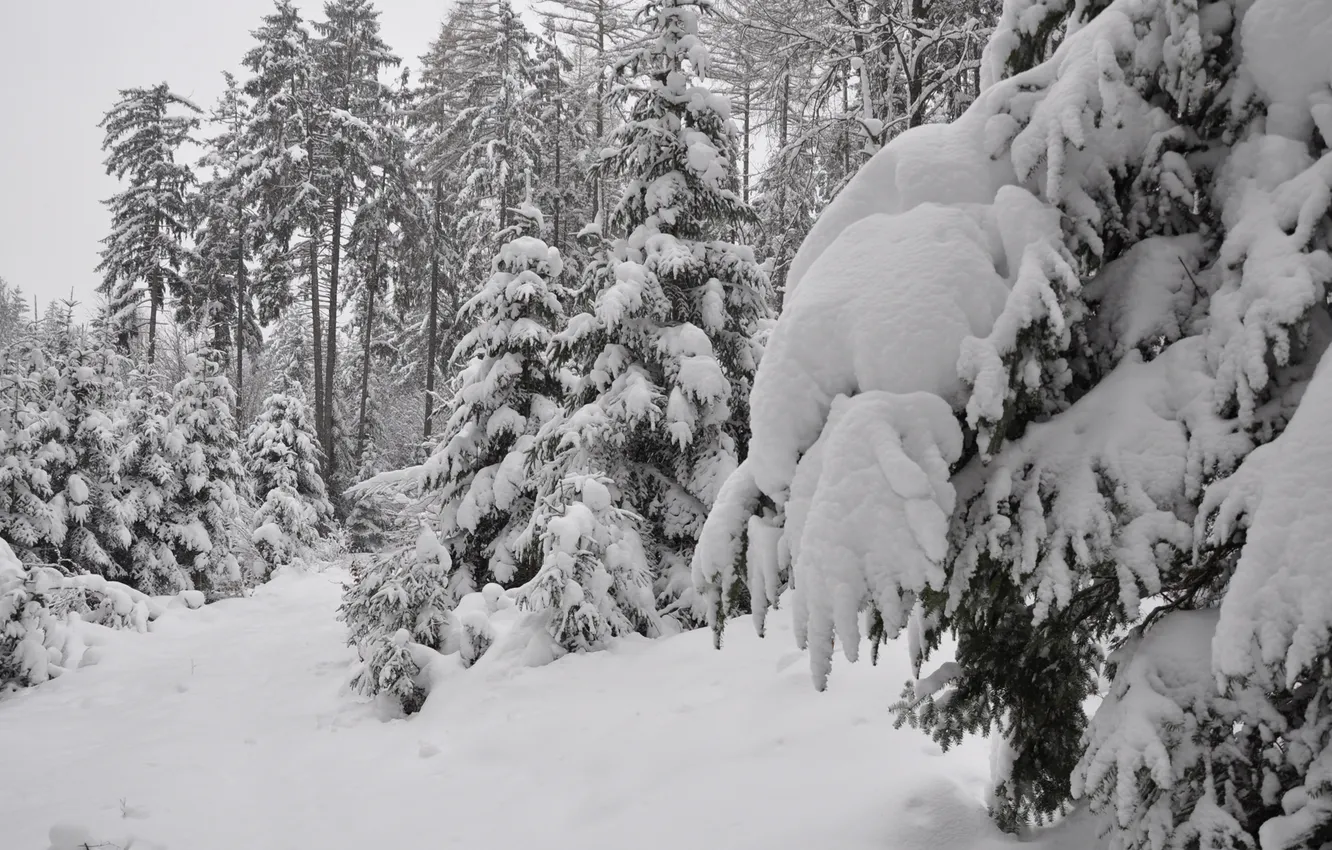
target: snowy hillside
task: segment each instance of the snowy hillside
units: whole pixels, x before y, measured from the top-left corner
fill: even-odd
[[[863,665],[840,671],[837,693],[820,694],[810,688],[804,656],[794,649],[785,612],[775,615],[766,642],[740,627],[719,654],[705,630],[661,640],[625,639],[603,654],[571,655],[540,669],[482,663],[451,681],[412,720],[388,719],[344,686],[352,653],[334,616],[346,571],[333,568],[321,573],[282,575],[247,599],[227,600],[200,610],[172,609],[146,634],[104,631],[103,661],[0,703],[0,752],[22,775],[0,794],[1,846],[9,850],[43,850],[53,826],[64,836],[175,850],[342,850],[423,846],[494,850],[530,846],[594,850],[633,846],[654,850],[685,846],[746,850],[982,848],[1008,842],[989,823],[980,801],[989,767],[985,743],[973,741],[945,755],[916,730],[894,730],[885,713],[907,675],[904,652],[890,647],[879,670]]]

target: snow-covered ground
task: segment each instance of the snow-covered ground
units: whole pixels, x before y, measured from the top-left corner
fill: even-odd
[[[707,629],[661,640],[622,639],[608,652],[568,656],[542,668],[481,665],[449,680],[412,719],[390,718],[343,687],[353,654],[334,615],[346,572],[333,568],[318,573],[281,575],[250,598],[167,612],[148,634],[105,631],[100,662],[0,702],[0,749],[6,769],[0,787],[0,849],[43,850],[53,840],[128,843],[138,850],[369,850],[373,848],[634,848],[971,850],[1011,843],[988,824],[981,801],[988,769],[988,747],[975,740],[945,754],[919,731],[893,729],[889,711],[908,675],[904,649],[888,646],[879,666],[836,664],[827,693],[812,688],[807,656],[794,648],[787,610],[771,614],[768,639],[759,640],[745,621],[733,624],[719,653]]]

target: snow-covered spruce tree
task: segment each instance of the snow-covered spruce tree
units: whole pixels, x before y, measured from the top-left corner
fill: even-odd
[[[211,346],[227,355],[238,398],[242,397],[247,350],[257,350],[263,339],[255,311],[250,268],[256,236],[256,158],[251,148],[250,127],[253,121],[252,105],[231,73],[224,73],[225,89],[209,116],[209,125],[216,130],[199,165],[209,171],[192,200],[194,211],[194,248],[189,265],[190,287],[178,301],[177,318],[187,330],[209,332]]]
[[[184,240],[190,229],[187,193],[195,178],[188,164],[175,162],[176,154],[198,125],[200,109],[162,83],[152,87],[121,90],[119,100],[99,124],[106,132],[103,149],[109,153],[105,163],[107,173],[129,184],[105,203],[111,211],[112,231],[104,241],[99,270],[105,274],[101,290],[106,297],[107,326],[118,348],[125,353],[139,333],[138,307],[145,298],[148,302],[147,361],[154,360],[158,317],[168,294],[183,294],[187,284],[181,274],[188,251]]]
[[[663,623],[656,611],[651,572],[638,529],[642,519],[620,505],[621,498],[615,483],[602,474],[574,472],[566,475],[544,493],[532,518],[532,528],[540,531],[541,566],[536,576],[520,590],[520,601],[531,610],[549,612],[548,630],[559,646],[568,651],[601,649],[608,638],[634,633],[655,635],[663,632]]]
[[[57,561],[74,569],[119,579],[124,575],[111,554],[129,539],[129,532],[120,521],[112,471],[119,437],[117,402],[125,394],[120,372],[123,359],[108,350],[96,348],[81,329],[67,331],[67,345],[51,352],[51,366],[40,386],[42,397],[48,400],[52,421],[58,424],[62,452],[53,453],[45,469],[51,488],[66,511],[65,534],[58,551]]]
[[[728,482],[704,529],[694,563],[697,586],[714,600],[745,583],[760,619],[789,580],[799,642],[809,647],[816,684],[826,685],[835,638],[854,661],[866,626],[873,642],[907,631],[915,667],[951,633],[957,660],[909,688],[899,713],[946,744],[987,731],[1000,743],[992,811],[1006,828],[1057,814],[1082,797],[1117,848],[1209,847],[1318,848],[1332,838],[1332,707],[1327,700],[1331,579],[1321,563],[1330,488],[1320,476],[1329,369],[1318,368],[1332,332],[1327,306],[1332,81],[1323,53],[1332,34],[1332,7],[1293,0],[1112,0],[1078,4],[1009,0],[985,58],[985,91],[953,124],[917,126],[891,142],[862,169],[812,229],[791,266],[784,309],[754,383],[750,456]],[[1112,645],[1111,689],[1090,725],[1082,707]]]
[[[400,549],[375,560],[348,592],[342,610],[367,666],[359,685],[372,691],[397,690],[399,677],[410,674],[410,667],[398,664],[403,649],[391,640],[403,623],[424,622],[432,625],[411,628],[413,641],[439,650],[445,633],[435,618],[447,616],[464,594],[480,590],[490,580],[509,587],[527,580],[535,573],[536,552],[528,530],[536,493],[529,471],[538,431],[557,414],[562,386],[545,357],[555,329],[563,322],[560,254],[541,240],[542,215],[531,203],[512,211],[516,223],[502,235],[507,239],[494,258],[490,280],[462,307],[463,320],[474,325],[455,349],[454,360],[465,361],[439,445],[411,481],[415,503],[408,510],[420,523],[408,529],[410,538]]]
[[[177,557],[177,553],[188,549],[174,520],[174,507],[185,485],[178,471],[181,458],[187,447],[167,415],[172,402],[168,395],[155,387],[152,378],[135,372],[128,377],[128,393],[120,407],[118,445],[112,471],[119,520],[128,531],[128,542],[117,549],[115,556],[127,583],[147,593],[164,594],[192,588],[191,580]]]
[[[320,457],[311,420],[300,384],[269,394],[259,416],[249,430],[246,440],[246,464],[256,499],[263,499],[252,518],[251,539],[260,555],[271,569],[307,555],[333,514],[320,471]]]
[[[570,440],[579,444],[567,472],[604,475],[617,483],[617,507],[641,516],[643,540],[659,608],[682,624],[693,625],[706,615],[689,582],[689,560],[701,525],[722,484],[744,456],[748,435],[748,394],[759,356],[756,336],[769,316],[769,282],[748,248],[725,240],[754,215],[736,194],[735,135],[726,99],[712,94],[701,81],[707,71],[707,51],[698,38],[698,4],[667,0],[649,3],[642,18],[651,37],[622,64],[623,96],[633,98],[627,122],[613,134],[603,165],[627,181],[627,188],[608,219],[608,232],[617,234],[588,267],[584,285],[595,296],[592,311],[571,318],[568,328],[555,338],[553,351],[581,377],[573,397]]]
[[[193,587],[213,596],[237,592],[245,579],[237,554],[241,549],[241,500],[246,494],[247,482],[241,458],[242,443],[232,411],[236,398],[216,352],[208,351],[186,356],[187,376],[175,385],[168,421],[182,445],[178,471],[183,485],[169,516],[178,540],[176,558],[190,578]]]
[[[459,194],[462,205],[459,225],[464,254],[471,268],[480,272],[485,268],[488,250],[499,232],[511,226],[511,212],[521,200],[523,174],[540,171],[542,110],[536,96],[537,65],[532,50],[534,38],[510,0],[462,0],[453,23],[458,31],[456,66],[468,74],[466,93],[462,108],[454,115],[447,134],[457,148],[458,160],[450,166],[464,176]]]
[[[118,521],[111,476],[117,437],[116,400],[124,392],[119,383],[119,357],[94,347],[82,330],[63,326],[59,331],[27,339],[0,352],[0,393],[6,409],[0,415],[0,449],[5,452],[0,474],[0,531],[27,560],[61,565],[63,569],[117,577],[120,570],[110,554],[123,544],[127,532]]]
[[[18,344],[0,348],[0,459],[0,539],[7,541],[24,561],[51,561],[64,540],[67,526],[65,507],[48,472],[48,467],[63,460],[66,454],[62,438],[66,425],[40,401],[40,381],[48,363],[46,355],[31,338]]]

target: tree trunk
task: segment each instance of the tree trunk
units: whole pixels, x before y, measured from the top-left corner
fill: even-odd
[[[326,464],[328,470],[327,479],[331,481],[336,473],[337,461],[334,440],[334,387],[337,347],[338,294],[340,266],[342,216],[345,199],[341,193],[334,197],[331,221],[331,253],[327,315],[327,342],[325,350],[324,383],[328,402],[325,406]]]
[[[150,291],[149,295],[150,307],[147,362],[151,366],[155,360],[155,350],[157,318],[160,287],[160,269],[154,271],[154,282],[150,283]]]
[[[316,221],[312,226],[308,239],[311,313],[312,318],[313,358],[312,372],[314,377],[316,434],[321,447],[327,444],[324,435],[324,408],[327,400],[323,382],[322,359],[322,318],[318,279],[319,251],[318,240],[320,224]],[[323,468],[325,480],[328,478],[327,459]]]
[[[242,214],[238,213],[237,269],[236,273],[237,291],[235,339],[236,357],[236,408],[238,412],[242,410],[244,382],[244,333],[246,308],[246,276],[243,221]]]
[[[361,377],[356,456],[358,471],[363,462],[366,437],[369,373],[371,362],[371,350],[378,284],[379,256],[379,238],[377,235],[372,255],[372,270],[369,285],[368,299],[363,341],[363,357]]]
[[[423,439],[428,441],[432,435],[432,425],[436,364],[438,353],[438,310],[440,273],[439,264],[439,249],[440,207],[442,194],[440,181],[436,179],[433,186],[433,215],[431,242],[430,285],[427,332],[426,381]]]

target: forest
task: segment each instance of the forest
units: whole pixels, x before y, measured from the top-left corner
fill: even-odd
[[[243,646],[271,627],[309,668],[277,675],[285,653],[225,659],[228,682],[253,674],[297,702],[320,695],[314,727],[354,728],[353,743],[318,743],[308,758],[408,734],[421,765],[446,748],[479,773],[496,753],[510,778],[550,768],[542,794],[565,800],[564,764],[585,764],[588,786],[628,807],[606,776],[682,757],[759,788],[780,764],[820,805],[769,814],[774,825],[854,797],[828,764],[861,764],[852,784],[891,790],[895,840],[859,835],[845,846],[935,850],[940,829],[967,850],[1022,840],[1053,850],[1320,850],[1332,843],[1332,576],[1325,564],[1332,504],[1332,374],[1322,362],[1332,336],[1332,5],[1301,0],[555,0],[520,9],[508,0],[457,0],[426,55],[407,62],[385,44],[370,0],[328,0],[316,18],[278,0],[210,110],[160,84],[124,89],[102,118],[106,172],[115,177],[98,304],[55,303],[37,316],[18,287],[0,282],[0,742],[8,705],[60,709],[107,645],[141,662],[140,681],[159,683],[144,646],[179,636],[179,662],[234,638]],[[990,748],[983,788],[911,784],[859,750],[947,758],[982,741]],[[888,699],[843,665],[836,655],[901,671]],[[524,710],[545,700],[574,721],[530,739]],[[660,692],[653,721],[616,698],[628,681]],[[738,848],[753,815],[713,823]],[[784,684],[794,657],[809,665],[801,696]],[[88,845],[85,832],[51,832],[56,850]],[[596,817],[567,823],[568,836],[601,834]],[[736,657],[767,665],[739,687]],[[316,678],[334,668],[344,689],[329,697]],[[801,758],[785,745],[821,736]],[[148,633],[135,648],[108,634]]]

